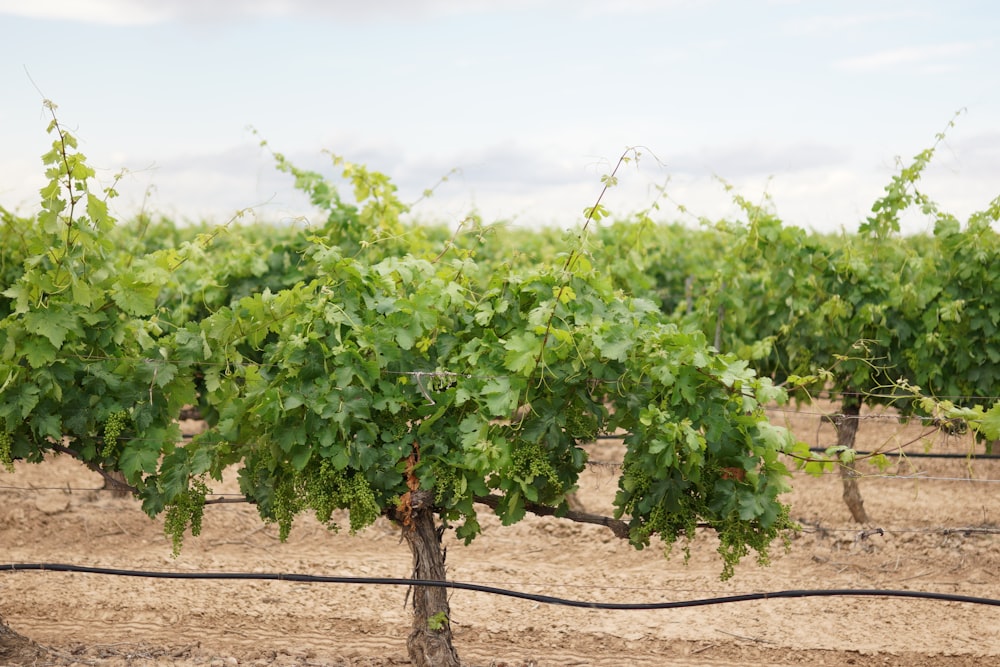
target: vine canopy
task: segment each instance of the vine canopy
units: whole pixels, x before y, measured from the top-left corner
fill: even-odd
[[[321,277],[283,292],[256,294],[176,333],[172,349],[187,364],[205,368],[205,401],[219,418],[208,432],[164,458],[160,483],[147,489],[147,510],[174,503],[195,518],[204,488],[184,483],[242,462],[241,489],[286,535],[297,512],[310,510],[330,525],[333,509],[348,509],[355,531],[396,507],[410,489],[433,489],[444,519],[457,522],[458,535],[470,541],[479,531],[474,502],[489,493],[502,496],[496,511],[506,525],[522,519],[528,502],[564,508],[588,457],[580,445],[602,434],[622,433],[627,450],[616,504],[618,515],[628,517],[631,543],[641,548],[656,534],[670,543],[706,522],[720,532],[727,570],[752,546],[765,559],[768,545],[789,523],[778,494],[786,490],[787,471],[777,454],[793,444],[787,432],[770,426],[760,405],[785,398],[783,392],[734,357],[714,354],[701,334],[666,322],[654,304],[620,294],[582,257],[570,270],[544,269],[496,274],[482,286],[462,277],[477,274],[468,259],[435,263],[409,256],[368,264],[329,246],[314,253]]]
[[[386,253],[385,238],[401,245],[396,201],[388,179],[351,165],[343,170],[367,204],[356,208],[324,195],[338,213],[302,250],[310,272],[289,287],[260,289],[219,308],[185,308],[185,317],[171,316],[196,257],[212,262],[212,245],[150,251],[115,243],[115,221],[107,209],[114,187],[93,193],[93,173],[71,135],[52,120],[53,149],[43,157],[48,176],[39,213],[20,227],[4,212],[5,247],[16,264],[5,270],[0,334],[0,462],[37,461],[52,450],[70,453],[95,468],[122,472],[150,515],[166,512],[166,527],[178,548],[186,530],[198,533],[210,481],[236,465],[242,493],[286,536],[296,515],[309,510],[333,528],[334,509],[347,509],[351,530],[359,530],[383,515],[405,514],[407,494],[420,489],[433,491],[438,512],[468,542],[480,532],[475,503],[488,496],[505,525],[519,521],[533,505],[563,510],[588,460],[583,445],[599,435],[621,435],[626,449],[615,506],[634,546],[644,548],[657,535],[669,545],[704,523],[718,531],[725,577],[752,548],[763,562],[774,539],[791,526],[780,498],[789,475],[778,454],[795,446],[788,432],[770,425],[761,405],[785,399],[784,392],[734,356],[714,352],[701,332],[668,321],[654,303],[616,291],[609,271],[598,268],[582,247],[570,251],[563,266],[477,266],[470,253],[442,252],[434,262],[406,252]],[[176,416],[189,403],[197,403],[210,424],[207,431],[180,447]],[[329,193],[310,174],[303,187]]]

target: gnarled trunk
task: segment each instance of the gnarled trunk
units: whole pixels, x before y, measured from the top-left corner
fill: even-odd
[[[408,651],[411,662],[415,667],[460,667],[460,661],[452,645],[452,636],[447,588],[415,585],[412,590],[414,611],[413,628],[408,640]],[[413,578],[419,580],[446,581],[444,556],[433,510],[433,495],[430,491],[416,490],[410,492],[404,515],[401,520],[403,535],[410,547],[413,557]]]
[[[112,496],[118,498],[123,498],[132,495],[133,489],[127,482],[124,473],[116,470],[110,470],[102,473],[104,477],[102,489],[110,491]]]
[[[35,643],[12,630],[8,627],[2,617],[0,617],[0,664],[8,665],[35,664],[46,658],[46,651]]]
[[[870,522],[864,506],[864,502],[859,488],[855,464],[853,460],[849,463],[841,463],[840,468],[843,490],[842,496],[856,522],[863,524]],[[860,404],[853,400],[845,400],[842,405],[842,414],[835,416],[833,421],[837,431],[837,448],[854,450],[856,436],[859,424]]]

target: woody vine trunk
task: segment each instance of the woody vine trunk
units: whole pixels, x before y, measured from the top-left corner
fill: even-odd
[[[460,661],[453,646],[447,588],[415,585],[412,590],[414,614],[412,631],[408,640],[408,651],[411,663],[416,667],[460,667]],[[408,503],[401,521],[403,535],[410,547],[413,558],[413,579],[418,580],[446,581],[444,552],[441,547],[441,535],[437,528],[433,506],[433,492],[416,489],[408,494]]]
[[[2,616],[0,616],[0,664],[11,664],[15,665],[24,664],[38,664],[41,659],[47,658],[45,649],[28,639],[20,635],[8,627]]]
[[[851,513],[854,520],[859,523],[864,524],[870,521],[864,506],[864,501],[859,487],[855,461],[840,463],[840,472],[843,490],[842,496]],[[860,402],[856,400],[846,399],[842,405],[842,414],[833,417],[834,424],[837,430],[837,443],[839,451],[854,450],[856,437],[859,424]]]

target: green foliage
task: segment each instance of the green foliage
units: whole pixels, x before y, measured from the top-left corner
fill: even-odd
[[[916,189],[917,183],[933,157],[938,144],[944,140],[947,130],[953,127],[960,111],[949,122],[945,130],[937,134],[933,146],[918,153],[908,165],[899,164],[899,171],[891,178],[890,182],[884,189],[886,194],[875,202],[872,207],[872,214],[859,227],[859,234],[881,241],[887,240],[900,232],[900,214],[915,205],[919,205],[927,214],[936,206],[927,197]]]
[[[296,514],[309,510],[328,523],[333,509],[348,509],[352,530],[395,508],[408,491],[408,465],[422,488],[434,489],[444,519],[459,522],[459,535],[470,541],[479,530],[474,503],[477,496],[499,493],[498,515],[507,525],[523,518],[528,503],[561,506],[587,461],[579,442],[620,428],[631,432],[629,458],[649,481],[649,492],[638,493],[627,476],[618,504],[631,518],[636,546],[644,545],[654,533],[670,541],[701,520],[737,536],[735,521],[755,526],[753,547],[766,555],[766,543],[791,525],[778,499],[787,473],[776,452],[788,444],[768,427],[759,402],[783,395],[734,358],[714,356],[701,336],[664,323],[654,304],[625,297],[582,256],[572,270],[539,268],[512,273],[495,273],[484,286],[470,281],[469,260],[434,263],[414,257],[389,258],[374,264],[341,254],[339,247],[317,247],[312,253],[319,278],[286,290],[250,296],[176,332],[171,343],[193,365],[205,362],[205,402],[219,415],[213,428],[184,449],[203,461],[188,474],[217,473],[230,463],[242,463],[241,490],[286,536]],[[148,495],[150,510],[175,501],[167,488],[160,498]],[[665,456],[660,445],[682,448],[675,456]]]
[[[25,260],[28,255],[27,238],[26,232],[31,228],[33,222],[17,216],[0,206],[0,286],[5,287],[14,283],[23,273]],[[9,315],[12,307],[12,300],[0,291],[0,319]]]
[[[141,485],[144,477],[154,472],[161,452],[172,448],[180,435],[173,420],[184,403],[193,401],[193,388],[181,369],[165,357],[159,343],[162,333],[155,303],[159,288],[169,277],[162,255],[121,256],[112,240],[115,223],[107,204],[116,194],[113,185],[95,193],[92,187],[94,172],[77,148],[77,140],[56,121],[52,104],[52,147],[43,157],[48,181],[41,191],[40,211],[34,218],[20,221],[14,246],[22,263],[5,271],[3,290],[5,315],[0,321],[0,430],[9,441],[7,458],[37,461],[48,451],[60,447],[82,460],[125,473],[130,484]],[[5,213],[5,239],[10,237],[10,216]]]
[[[982,405],[990,401],[1000,383],[1000,276],[996,269],[1000,262],[1000,235],[992,226],[1000,217],[1000,198],[992,201],[986,209],[971,215],[964,229],[950,216],[935,211],[935,227],[927,280],[936,286],[933,297],[918,314],[920,319],[915,324],[916,333],[905,353],[906,363],[914,370],[905,377],[933,395],[947,397],[972,397],[968,403]]]
[[[345,255],[352,256],[362,254],[374,259],[394,254],[404,254],[412,241],[405,238],[406,231],[400,219],[410,208],[397,197],[397,188],[386,175],[369,169],[363,165],[351,162],[339,155],[328,153],[334,167],[338,169],[342,178],[351,186],[354,203],[345,202],[337,187],[317,172],[302,169],[294,165],[282,153],[272,152],[278,170],[293,175],[295,187],[305,193],[313,205],[328,216],[318,235],[325,244],[338,246]],[[267,141],[261,141],[261,147],[267,147]]]
[[[447,628],[449,621],[447,614],[442,611],[431,615],[428,619],[428,629],[435,632],[441,631]]]
[[[628,449],[616,503],[617,513],[630,515],[631,541],[637,547],[647,546],[651,535],[658,534],[670,545],[679,537],[691,537],[698,521],[705,521],[725,538],[719,548],[724,562],[723,577],[731,576],[734,566],[750,546],[757,551],[762,562],[767,560],[767,545],[790,526],[785,508],[777,497],[788,490],[785,465],[777,457],[795,444],[788,432],[771,426],[762,416],[759,405],[783,397],[783,392],[750,371],[744,361],[708,354],[704,341],[692,346],[701,336],[666,330],[659,340],[644,338],[643,354],[656,364],[647,370],[651,377],[668,380],[663,386],[651,385],[645,398],[632,413],[621,411]]]
[[[726,242],[714,261],[707,262],[715,274],[689,312],[674,311],[680,321],[715,336],[716,345],[750,361],[759,374],[785,386],[798,401],[809,401],[816,392],[827,391],[845,401],[869,404],[890,404],[905,414],[927,414],[927,405],[913,398],[905,388],[907,383],[923,387],[934,396],[960,397],[971,407],[990,401],[1000,380],[1000,306],[996,267],[1000,262],[1000,244],[993,225],[1000,217],[1000,198],[970,217],[965,228],[918,189],[919,180],[935,151],[931,147],[900,168],[857,235],[823,236],[785,225],[768,205],[758,206],[737,195],[734,199],[746,215],[746,224],[720,223],[714,229]],[[934,221],[934,235],[899,236],[901,214],[914,207]],[[819,457],[803,450],[795,452],[811,471],[853,462],[853,450],[836,450]]]
[[[821,389],[914,412],[964,418],[987,439],[997,433],[997,408],[985,404],[1000,379],[997,222],[1000,199],[961,225],[915,187],[934,151],[922,152],[894,178],[859,235],[822,236],[784,225],[771,208],[736,197],[747,222],[704,224],[699,229],[654,223],[648,212],[614,223],[601,199],[587,209],[582,227],[564,232],[485,225],[474,215],[455,230],[405,224],[409,211],[386,176],[331,154],[346,194],[320,174],[298,168],[277,152],[273,158],[325,217],[318,227],[236,223],[185,228],[145,215],[120,227],[107,210],[115,189],[93,190],[93,173],[71,135],[53,121],[54,146],[43,158],[48,177],[38,215],[24,220],[2,210],[0,265],[0,463],[39,459],[56,446],[99,466],[123,471],[151,515],[166,512],[166,530],[178,550],[186,530],[198,531],[210,480],[237,465],[241,491],[285,537],[303,511],[336,530],[335,512],[345,510],[353,532],[402,509],[415,488],[433,490],[438,512],[468,542],[480,532],[475,501],[490,495],[504,524],[518,522],[534,505],[562,509],[587,461],[582,444],[604,434],[625,433],[626,456],[615,508],[639,549],[659,538],[669,547],[705,523],[719,534],[724,577],[751,551],[764,563],[771,543],[792,526],[780,496],[788,489],[784,454],[808,460],[807,469],[854,461],[854,452],[842,447],[815,458],[767,420],[762,406],[793,396],[804,401]],[[174,418],[186,404],[196,404],[209,422],[209,431],[180,448]],[[933,237],[900,237],[898,216],[914,205],[936,222]],[[977,396],[970,406],[951,405],[933,396]],[[617,169],[602,180],[606,191],[618,182]],[[930,391],[928,400],[907,390],[907,383]]]
[[[984,407],[985,399],[974,405],[958,405],[950,400],[942,400],[924,394],[922,388],[902,380],[897,385],[899,389],[910,393],[922,414],[929,415],[940,423],[952,425],[958,424],[975,432],[981,438],[990,442],[1000,440],[1000,401],[994,402],[991,407]]]

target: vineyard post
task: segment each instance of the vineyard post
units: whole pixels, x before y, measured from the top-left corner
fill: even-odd
[[[716,313],[716,325],[714,335],[714,345],[715,349],[721,352],[725,310],[724,301],[720,301]],[[725,292],[726,288],[726,281],[721,281],[719,288],[720,294]]]
[[[685,299],[686,307],[685,312],[688,316],[694,311],[694,298],[693,294],[694,276],[689,275],[685,280]]]

